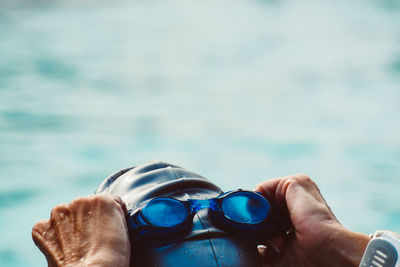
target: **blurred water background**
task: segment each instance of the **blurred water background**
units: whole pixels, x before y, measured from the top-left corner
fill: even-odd
[[[49,218],[51,208],[58,203],[67,203],[76,197],[91,194],[104,177],[116,170],[156,159],[169,161],[198,172],[219,184],[225,190],[240,188],[252,189],[257,183],[267,178],[305,172],[319,184],[322,192],[342,223],[353,230],[369,233],[379,228],[400,231],[400,7],[399,1],[352,0],[322,1],[249,0],[193,1],[163,0],[129,1],[0,1],[0,266],[46,266],[45,260],[31,240],[31,228],[38,219]]]

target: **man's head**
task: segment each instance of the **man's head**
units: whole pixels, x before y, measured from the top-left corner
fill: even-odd
[[[194,217],[192,227],[180,240],[167,245],[150,247],[140,247],[132,241],[132,266],[138,266],[252,266],[257,266],[261,265],[255,242],[244,240],[216,226],[209,214],[209,210],[205,209],[198,211]],[[136,210],[143,202],[156,197],[173,197],[181,200],[213,198],[223,193],[220,188],[199,175],[172,164],[161,162],[152,162],[144,165],[122,170],[113,174],[102,183],[94,193],[99,194],[112,194],[120,196],[126,204],[128,210]],[[159,239],[153,241],[162,243]]]

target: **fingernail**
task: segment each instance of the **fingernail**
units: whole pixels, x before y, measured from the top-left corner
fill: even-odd
[[[258,245],[257,248],[258,251],[261,256],[264,256],[266,254],[267,248],[265,245]]]

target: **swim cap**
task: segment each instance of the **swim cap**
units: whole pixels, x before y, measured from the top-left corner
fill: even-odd
[[[199,210],[193,218],[193,225],[181,240],[170,244],[163,244],[163,240],[153,240],[164,245],[154,248],[140,247],[131,240],[132,249],[131,266],[168,266],[183,266],[187,267],[194,266],[203,266],[207,267],[216,266],[261,266],[261,260],[257,250],[256,242],[242,239],[217,227],[210,218],[208,210]],[[143,202],[156,197],[172,197],[183,200],[213,198],[223,193],[221,189],[202,176],[173,164],[158,161],[154,161],[143,165],[124,169],[114,173],[104,180],[96,190],[95,194],[111,194],[120,196],[125,203],[128,210],[136,210]]]

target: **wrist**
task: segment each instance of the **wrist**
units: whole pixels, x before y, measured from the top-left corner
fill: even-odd
[[[331,262],[325,266],[333,265],[334,266],[339,266],[358,267],[362,258],[363,254],[370,239],[367,235],[360,233],[353,232],[343,227],[341,227],[333,231],[330,249],[327,259],[329,259]]]

